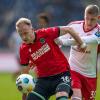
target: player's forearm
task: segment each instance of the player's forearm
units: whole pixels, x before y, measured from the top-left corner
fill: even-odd
[[[83,42],[79,35],[78,36],[79,32],[78,34],[77,32],[72,29],[74,28],[70,28],[69,32],[70,34],[75,40],[77,44],[82,45],[83,43]]]
[[[64,39],[66,38],[62,39],[64,38],[59,38],[58,42],[59,40],[58,44],[66,46],[75,45],[78,43],[73,39]],[[90,36],[82,37],[82,40],[87,44],[97,43],[97,40],[93,34],[92,36]]]
[[[81,44],[82,46],[83,42],[76,31],[74,31],[74,29],[70,27],[66,26],[62,26],[61,28],[60,26],[60,32],[61,30],[60,34],[63,35],[69,33],[75,40],[80,46]]]

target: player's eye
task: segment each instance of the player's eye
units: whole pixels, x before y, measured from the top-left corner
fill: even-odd
[[[91,19],[91,21],[96,21],[96,19]]]
[[[28,32],[24,32],[23,35],[29,34],[28,33]]]

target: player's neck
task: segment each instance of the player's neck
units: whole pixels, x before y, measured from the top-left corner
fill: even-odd
[[[32,43],[34,43],[36,38],[35,32],[33,30],[32,39],[33,39]]]
[[[94,29],[97,25],[97,24],[93,26],[92,27],[88,26],[84,23],[83,27],[85,32],[88,32]]]

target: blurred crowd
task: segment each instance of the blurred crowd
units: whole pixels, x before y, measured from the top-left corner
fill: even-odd
[[[35,29],[39,28],[38,18],[37,16],[41,13],[45,13],[47,14],[50,21],[49,22],[49,26],[59,26],[68,24],[70,21],[79,20],[83,19],[83,13],[85,6],[91,3],[99,4],[100,2],[99,0],[92,0],[94,1],[88,0],[0,0],[0,49],[10,48],[9,47],[9,40],[15,31],[15,24],[18,19],[18,18],[22,17],[26,17],[32,20],[33,26]]]
[[[80,1],[82,0],[0,0],[0,49],[4,48],[8,48],[9,47],[9,43],[8,41],[14,32],[15,30],[15,26],[16,20],[21,17],[26,17],[31,19],[33,23],[34,26],[32,27],[36,28],[38,27],[38,23],[37,18],[38,15],[43,12],[47,14],[48,15],[50,19],[50,23],[49,26],[53,26],[64,25],[68,24],[70,21],[74,20],[78,20],[83,19],[82,16],[84,8],[83,2]]]

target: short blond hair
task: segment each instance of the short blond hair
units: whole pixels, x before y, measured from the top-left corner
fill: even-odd
[[[32,25],[31,20],[27,18],[20,18],[16,23],[16,29],[18,29],[19,24],[24,23],[28,25]]]
[[[99,15],[99,6],[95,5],[88,5],[85,10],[85,14],[86,13],[97,16]]]

